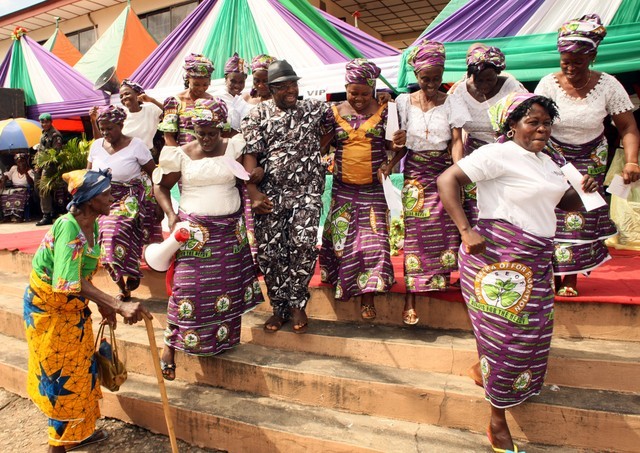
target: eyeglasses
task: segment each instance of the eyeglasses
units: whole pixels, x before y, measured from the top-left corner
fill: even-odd
[[[299,86],[298,85],[297,81],[290,81],[292,82],[288,82],[275,84],[268,85],[276,91],[287,91],[293,88],[297,88]]]

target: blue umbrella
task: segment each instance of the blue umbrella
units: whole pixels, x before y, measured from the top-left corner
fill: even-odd
[[[39,141],[42,133],[42,129],[38,121],[31,120],[24,118],[17,118],[0,121],[0,150],[8,150],[25,148],[29,148],[40,142]]]

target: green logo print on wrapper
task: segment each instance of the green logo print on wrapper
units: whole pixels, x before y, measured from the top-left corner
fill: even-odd
[[[581,213],[577,212],[566,212],[564,219],[564,227],[565,231],[579,231],[583,229],[585,221],[584,217]]]
[[[134,218],[138,215],[139,209],[139,204],[137,198],[130,195],[123,200],[121,200],[117,208],[116,208],[110,213],[113,215],[130,218]]]
[[[556,244],[554,251],[554,258],[557,263],[566,264],[573,262],[573,253],[571,248],[571,244]]]
[[[180,319],[188,319],[193,317],[194,310],[194,306],[191,300],[187,299],[183,299],[180,303],[178,310],[178,315]]]
[[[361,290],[365,288],[366,288],[367,285],[371,276],[371,271],[366,271],[360,273],[357,278],[357,282],[358,286]]]
[[[523,295],[517,291],[514,291],[517,285],[510,278],[505,280],[496,279],[495,284],[485,284],[483,288],[486,295],[490,300],[495,301],[497,305],[503,308],[508,308],[515,304],[515,302]]]
[[[527,315],[519,316],[520,312],[525,308],[530,298],[533,287],[533,272],[530,267],[518,262],[501,262],[484,266],[476,275],[474,282],[474,290],[475,296],[470,296],[468,304],[472,308],[497,315],[517,324],[525,325],[529,323]]]
[[[192,330],[187,330],[184,334],[183,342],[185,349],[192,350],[198,349],[200,344],[200,340],[199,336],[196,331]]]
[[[347,236],[349,229],[350,214],[351,204],[347,203],[333,213],[331,221],[331,232],[334,252],[336,256],[341,257],[343,254]]]
[[[523,391],[529,388],[532,378],[532,372],[529,370],[527,370],[518,375],[518,376],[515,380],[512,386],[514,390],[519,391]]]
[[[219,296],[216,301],[216,311],[220,313],[225,312],[229,310],[231,304],[231,300],[229,296],[226,294]]]

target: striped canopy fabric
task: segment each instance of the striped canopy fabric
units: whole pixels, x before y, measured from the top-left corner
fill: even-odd
[[[115,66],[117,78],[121,81],[130,76],[135,70],[157,47],[157,43],[141,22],[129,4],[114,22],[100,37],[78,62],[73,67],[94,84],[101,75],[109,69]]]
[[[90,108],[97,105],[104,105],[108,102],[103,93],[93,90],[93,84],[63,61],[24,34],[17,34],[4,60],[0,65],[0,86],[6,88],[13,88],[23,90],[27,107],[27,116],[36,120],[41,113],[48,112],[54,117],[69,117],[87,115]]]
[[[355,57],[375,58],[384,57],[390,58],[397,63],[399,51],[392,47],[343,22],[324,14],[305,1],[289,0],[204,0],[160,45],[130,77],[157,96],[173,94],[183,87],[183,59],[190,53],[202,53],[213,61],[215,68],[212,85],[212,90],[222,85],[223,70],[226,60],[235,52],[248,61],[258,54],[266,53],[280,59],[286,59],[303,78],[300,82],[302,94],[323,96],[326,90],[344,91],[344,64]],[[383,75],[395,79],[394,74],[387,74],[383,66]]]
[[[53,34],[43,45],[44,48],[71,66],[75,65],[80,59],[82,55],[78,49],[77,49],[60,29],[57,26]]]
[[[533,82],[548,74],[559,70],[559,56],[556,45],[558,28],[566,21],[592,13],[598,14],[607,28],[607,36],[600,45],[594,69],[613,74],[640,71],[640,10],[637,0],[513,0],[506,2],[488,2],[484,0],[452,0],[415,42],[412,46],[424,38],[444,42],[447,55],[444,78],[444,82],[455,82],[466,74],[466,51],[472,43],[479,42],[500,48],[506,56],[507,71],[522,82]],[[406,64],[406,58],[411,47],[403,53],[398,76],[398,86],[401,91],[406,90],[407,85],[416,81],[411,69]]]

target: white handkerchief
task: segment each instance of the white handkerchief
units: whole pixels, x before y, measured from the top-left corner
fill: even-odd
[[[383,183],[383,189],[385,197],[386,202],[391,213],[391,217],[397,217],[401,214],[403,209],[402,204],[401,194],[400,190],[395,187],[389,177],[385,177]]]
[[[233,174],[240,179],[245,180],[250,180],[250,174],[245,170],[244,166],[226,154],[224,157],[224,161],[227,165]]]
[[[387,115],[386,132],[385,139],[391,141],[393,140],[393,136],[396,131],[399,130],[399,124],[397,111],[397,107],[395,102],[389,102],[387,105]]]
[[[631,189],[636,183],[628,184],[624,184],[624,178],[620,175],[615,175],[606,191],[623,199],[627,199],[630,193]]]
[[[561,170],[571,185],[579,195],[584,205],[586,211],[591,211],[607,204],[603,197],[598,192],[588,193],[584,192],[582,188],[582,181],[583,177],[573,164],[569,163],[560,168]]]

